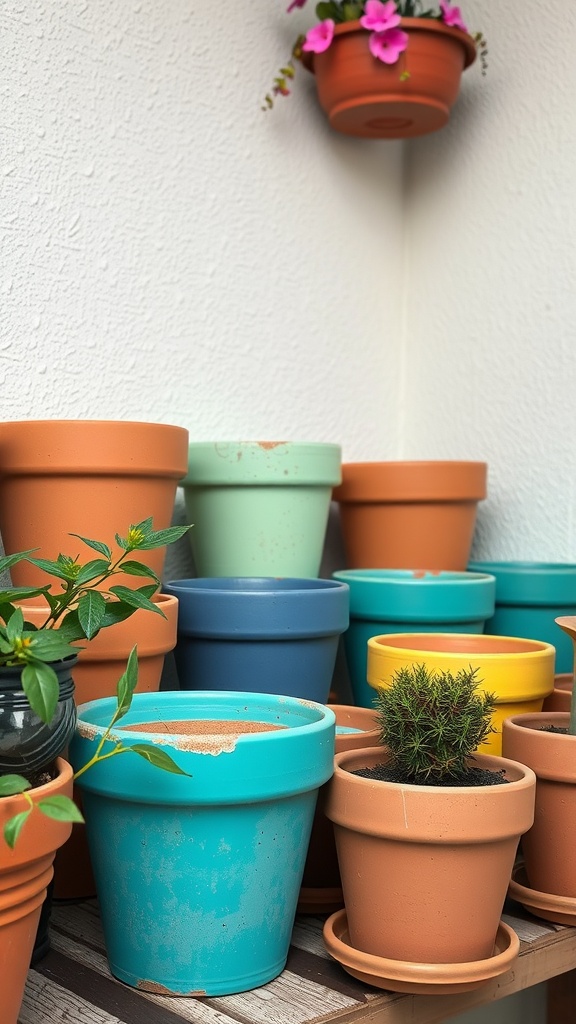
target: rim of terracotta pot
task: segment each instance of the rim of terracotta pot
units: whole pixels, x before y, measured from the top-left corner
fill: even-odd
[[[357,617],[390,622],[403,622],[412,619],[416,622],[470,621],[477,618],[488,618],[494,614],[494,601],[496,589],[496,579],[487,573],[413,569],[353,569],[339,570],[332,573],[333,578],[350,586],[350,614]],[[444,601],[453,603],[449,609],[442,606]]]
[[[189,436],[187,428],[166,424],[135,421],[91,420],[56,420],[8,421],[0,424],[0,478],[19,475],[68,475],[85,474],[94,475],[157,476],[179,480],[186,474]]]
[[[488,573],[496,577],[496,597],[498,605],[512,605],[549,606],[564,605],[576,608],[576,563],[506,561],[470,561],[468,568],[473,571]]]
[[[564,692],[572,692],[574,685],[574,677],[573,673],[560,673],[555,675],[554,682],[554,689]]]
[[[299,485],[335,486],[341,482],[341,445],[321,442],[265,441],[240,441],[193,442],[189,444],[188,471],[181,485],[186,488],[210,484],[234,486],[239,485],[249,486],[278,485],[290,486]]]
[[[470,66],[475,60],[477,56],[477,46],[471,35],[451,26],[445,25],[442,21],[430,18],[407,17],[400,20],[400,27],[409,32],[424,32],[452,38],[462,46],[465,54],[464,69]],[[368,44],[368,31],[361,25],[360,20],[336,24],[334,31],[336,37],[348,35],[352,33],[360,32],[366,35]],[[314,60],[315,54],[304,52],[302,56],[302,63],[309,70],[314,72]]]
[[[333,497],[335,501],[364,503],[381,502],[433,502],[462,501],[474,502],[484,499],[487,493],[487,462],[449,460],[430,460],[426,461],[394,461],[346,463],[342,464],[342,484],[334,490]]]
[[[475,754],[470,760],[473,766],[495,771],[505,770],[508,784],[500,786],[428,786],[368,779],[352,774],[355,770],[387,762],[390,755],[384,746],[378,746],[337,753],[334,759],[334,774],[328,793],[326,814],[334,823],[372,836],[389,837],[408,842],[428,842],[444,844],[450,841],[484,843],[525,832],[533,824],[535,773],[531,768],[517,761],[490,754]],[[504,813],[502,803],[513,799],[518,801],[517,814]],[[470,833],[464,834],[463,822],[470,819],[470,801],[475,805]],[[354,798],[345,799],[343,793],[354,790]],[[406,823],[408,813],[410,825],[408,832]],[[443,807],[448,810],[443,817]]]
[[[13,869],[30,861],[34,861],[55,850],[63,844],[71,833],[72,823],[58,821],[36,812],[30,815],[13,849],[8,846],[3,839],[2,834],[5,823],[15,814],[26,809],[25,799],[21,793],[0,799],[0,871]],[[71,798],[73,769],[67,761],[60,757],[56,759],[57,777],[42,785],[31,789],[26,792],[35,803],[64,789]]]
[[[154,656],[156,654],[165,654],[175,646],[178,614],[178,600],[175,596],[159,592],[150,599],[162,608],[166,618],[144,609],[139,609],[127,619],[103,629],[91,640],[77,641],[83,646],[79,651],[79,661],[104,661],[126,658],[137,641],[139,658]],[[25,618],[37,625],[48,615],[48,607],[34,606],[19,603]]]
[[[335,741],[337,753],[357,747],[360,740],[366,747],[368,741],[373,741],[373,745],[378,744],[380,730],[377,724],[376,711],[368,708],[335,704],[328,704],[336,717],[336,734]],[[356,731],[348,734],[339,731],[339,728],[351,728]]]
[[[544,731],[546,726],[555,726],[559,728],[568,728],[570,717],[568,712],[537,712],[511,716],[503,721],[503,745],[514,750],[521,750],[538,778],[574,784],[576,780],[576,736],[566,734]]]

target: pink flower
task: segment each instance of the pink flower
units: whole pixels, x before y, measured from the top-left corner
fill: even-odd
[[[308,52],[321,53],[328,49],[332,41],[334,35],[335,23],[332,19],[326,19],[318,24],[308,31],[302,50]]]
[[[289,13],[293,10],[297,8],[303,8],[308,0],[293,0],[290,4],[287,9],[287,13]]]
[[[465,32],[468,31],[467,27],[462,18],[460,7],[452,7],[448,0],[438,0],[442,15],[442,19],[447,26],[455,27]]]
[[[408,43],[408,33],[396,28],[392,28],[381,32],[375,32],[370,36],[369,43],[369,47],[370,51],[374,57],[386,64],[393,64],[397,62],[401,53],[406,50]]]
[[[397,12],[396,4],[393,0],[383,3],[379,0],[367,0],[365,7],[365,14],[360,20],[360,24],[369,31],[383,32],[400,24],[401,19]]]

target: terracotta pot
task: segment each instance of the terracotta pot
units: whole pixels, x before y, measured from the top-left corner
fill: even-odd
[[[570,711],[574,678],[572,673],[565,673],[555,675],[553,692],[545,698],[542,708],[543,712],[562,712],[569,713]]]
[[[55,559],[59,553],[83,555],[87,560],[95,555],[77,539],[68,535],[72,532],[113,545],[115,533],[125,535],[130,525],[152,516],[155,530],[167,528],[171,521],[177,483],[186,473],[188,433],[184,428],[159,424],[106,421],[47,420],[49,421],[7,422],[0,425],[0,531],[6,552],[37,548],[37,557]],[[26,562],[21,562],[10,569],[14,585],[36,586],[47,584],[47,574]],[[159,576],[162,572],[166,548],[140,553],[137,557],[151,566]],[[117,575],[115,583],[133,586],[135,577]]]
[[[430,669],[451,671],[455,673],[462,669],[478,668],[478,679],[482,689],[496,694],[496,704],[492,717],[493,731],[481,748],[482,752],[499,755],[501,751],[502,721],[510,715],[541,710],[543,700],[553,689],[555,649],[551,645],[540,641],[484,634],[432,633],[405,633],[376,636],[368,640],[368,683],[377,690],[388,686],[397,669],[423,663]]]
[[[396,139],[423,135],[440,129],[448,122],[451,108],[458,96],[461,74],[476,58],[476,44],[470,35],[432,19],[403,18],[400,26],[409,36],[408,47],[395,65],[386,65],[372,56],[369,50],[369,33],[356,21],[336,25],[333,42],[324,53],[304,55],[304,64],[315,73],[319,102],[334,129],[345,134],[374,139]]]
[[[136,643],[138,650],[138,677],[137,692],[158,691],[165,655],[176,646],[178,607],[177,598],[160,593],[152,599],[162,608],[166,619],[145,610],[138,610],[129,619],[102,630],[92,641],[85,641],[74,670],[75,698],[77,706],[100,698],[115,696],[118,681],[125,669],[130,651]],[[95,895],[95,884],[92,874],[84,826],[76,823],[73,827],[71,839],[56,856],[55,869],[55,897],[59,899],[85,899]],[[44,621],[47,613],[45,608],[22,605],[25,618],[39,627]],[[75,789],[74,798],[81,805],[80,794]]]
[[[576,860],[573,855],[576,844],[576,736],[543,731],[548,725],[566,729],[570,721],[567,713],[542,713],[515,716],[504,721],[503,748],[507,757],[517,758],[532,769],[537,777],[534,825],[524,837],[522,843],[527,880],[530,887],[540,893],[576,898]]]
[[[53,872],[54,851],[67,841],[72,825],[48,818],[40,812],[34,811],[27,820],[13,850],[3,840],[3,829],[7,820],[27,807],[25,798],[21,795],[0,799],[0,962],[2,966],[2,983],[0,987],[0,1019],[3,1024],[17,1024],[18,1016],[42,906]],[[29,795],[35,803],[39,800],[54,795],[72,795],[72,769],[67,762],[57,759],[58,777],[45,785],[29,791]]]
[[[475,525],[477,502],[486,497],[487,464],[482,462],[433,462],[381,462],[346,464],[342,467],[343,483],[333,491],[333,498],[340,503],[340,515],[347,562],[350,568],[369,568],[447,570],[464,571],[468,563]]]
[[[326,816],[324,809],[328,786],[323,786],[319,792],[298,906],[298,912],[314,914],[334,912],[343,905],[341,882],[332,824]],[[379,730],[376,724],[376,716],[373,710],[342,705],[329,705],[336,717],[335,753],[373,746],[379,742]]]
[[[383,746],[336,755],[334,776],[329,786],[325,812],[334,824],[350,941],[354,948],[379,957],[410,962],[448,964],[477,961],[491,957],[520,836],[531,826],[533,820],[535,781],[533,772],[521,764],[490,756],[476,756],[473,765],[495,771],[504,769],[509,784],[479,787],[428,787],[371,780],[351,774],[356,770],[387,761],[388,753]]]

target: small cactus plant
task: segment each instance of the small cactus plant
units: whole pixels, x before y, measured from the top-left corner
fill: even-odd
[[[496,696],[478,689],[477,668],[462,669],[454,675],[449,671],[434,671],[421,664],[397,670],[389,688],[380,691],[375,702],[382,743],[390,750],[388,766],[401,780],[418,784],[450,785],[464,780],[470,773],[470,758],[476,749],[494,729],[490,722]]]

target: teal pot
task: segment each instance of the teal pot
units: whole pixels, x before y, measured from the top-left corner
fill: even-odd
[[[50,723],[44,723],[31,708],[26,695],[21,686],[22,666],[0,666],[0,775],[14,773],[22,775],[37,785],[33,777],[50,765],[65,749],[74,732],[76,724],[76,712],[72,672],[79,659],[74,655],[51,665],[57,675],[59,686],[58,702]]]
[[[79,778],[109,963],[112,975],[135,988],[168,995],[219,996],[261,987],[282,972],[286,962],[318,790],[332,775],[335,732],[335,714],[323,705],[278,695],[204,692],[136,693],[129,711],[104,745],[104,754],[120,739],[125,746],[149,741],[171,756],[189,776],[165,773],[137,755],[107,759]],[[94,755],[117,704],[115,699],[106,698],[80,706],[78,730],[69,750],[76,770]]]
[[[198,575],[203,577],[224,576],[271,576],[316,577],[319,573],[332,490],[341,480],[341,448],[334,444],[277,442],[218,442],[190,444],[188,473],[183,482],[188,520],[195,525],[189,534]]]
[[[375,696],[373,688],[367,683],[367,645],[370,638],[377,635],[399,632],[434,633],[441,632],[476,634],[483,633],[486,620],[494,613],[495,585],[494,577],[485,573],[381,569],[351,569],[332,573],[336,580],[347,583],[350,589],[350,627],[343,637],[351,685],[356,705],[372,708]]]
[[[571,639],[555,623],[556,617],[576,615],[576,564],[566,563],[512,562],[472,562],[469,569],[494,575],[496,579],[496,606],[494,616],[487,624],[486,631],[492,634],[514,636],[544,641],[553,645],[556,649],[555,672],[559,674],[573,672],[573,645]]]
[[[282,694],[324,702],[328,699],[337,652],[339,636],[347,629],[349,620],[349,593],[347,585],[333,580],[219,577],[174,581],[166,585],[166,592],[178,598],[178,636],[175,657],[181,689],[236,690]]]

